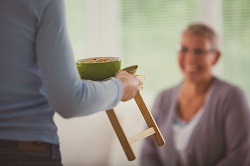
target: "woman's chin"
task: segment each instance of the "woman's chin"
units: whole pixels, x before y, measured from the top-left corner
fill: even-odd
[[[189,73],[185,73],[184,76],[186,81],[196,82],[198,78],[197,77],[197,73],[195,72],[187,72]]]

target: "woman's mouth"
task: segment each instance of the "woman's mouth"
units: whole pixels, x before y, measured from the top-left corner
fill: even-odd
[[[187,63],[184,67],[184,70],[187,72],[197,72],[199,70],[199,66],[197,65],[187,65]]]

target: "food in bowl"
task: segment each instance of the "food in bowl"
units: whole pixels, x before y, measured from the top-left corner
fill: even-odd
[[[81,78],[82,79],[97,81],[101,81],[111,77],[113,77],[120,71],[121,65],[121,59],[118,57],[93,57],[95,58],[91,58],[81,59],[76,62],[77,68]]]
[[[102,57],[98,58],[93,58],[86,61],[84,62],[89,63],[97,63],[104,62],[108,62],[112,61],[110,58]]]

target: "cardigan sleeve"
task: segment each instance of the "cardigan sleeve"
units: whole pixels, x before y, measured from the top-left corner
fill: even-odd
[[[224,121],[226,146],[227,146],[225,157],[218,162],[216,166],[229,166],[242,165],[240,166],[246,165],[244,166],[250,165],[249,158],[250,160],[250,110],[246,98],[243,93],[239,88],[234,88],[231,92],[229,102],[228,109],[227,107],[224,117],[225,115],[225,121]]]
[[[55,110],[62,116],[66,118],[91,114],[103,110],[111,109],[117,105],[121,99],[123,91],[123,87],[121,81],[115,78],[101,82],[87,81],[81,80],[77,71],[72,49],[66,27],[64,5],[62,0],[50,0],[38,19],[37,34],[35,44],[36,55],[39,68],[47,99]]]

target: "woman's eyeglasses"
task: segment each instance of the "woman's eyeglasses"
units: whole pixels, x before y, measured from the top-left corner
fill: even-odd
[[[189,53],[187,52],[192,51],[193,54],[197,56],[202,56],[207,55],[207,54],[215,51],[216,50],[212,49],[207,50],[199,48],[193,49],[191,49],[187,47],[180,44],[179,43],[176,47],[176,49],[179,53],[184,54]]]

